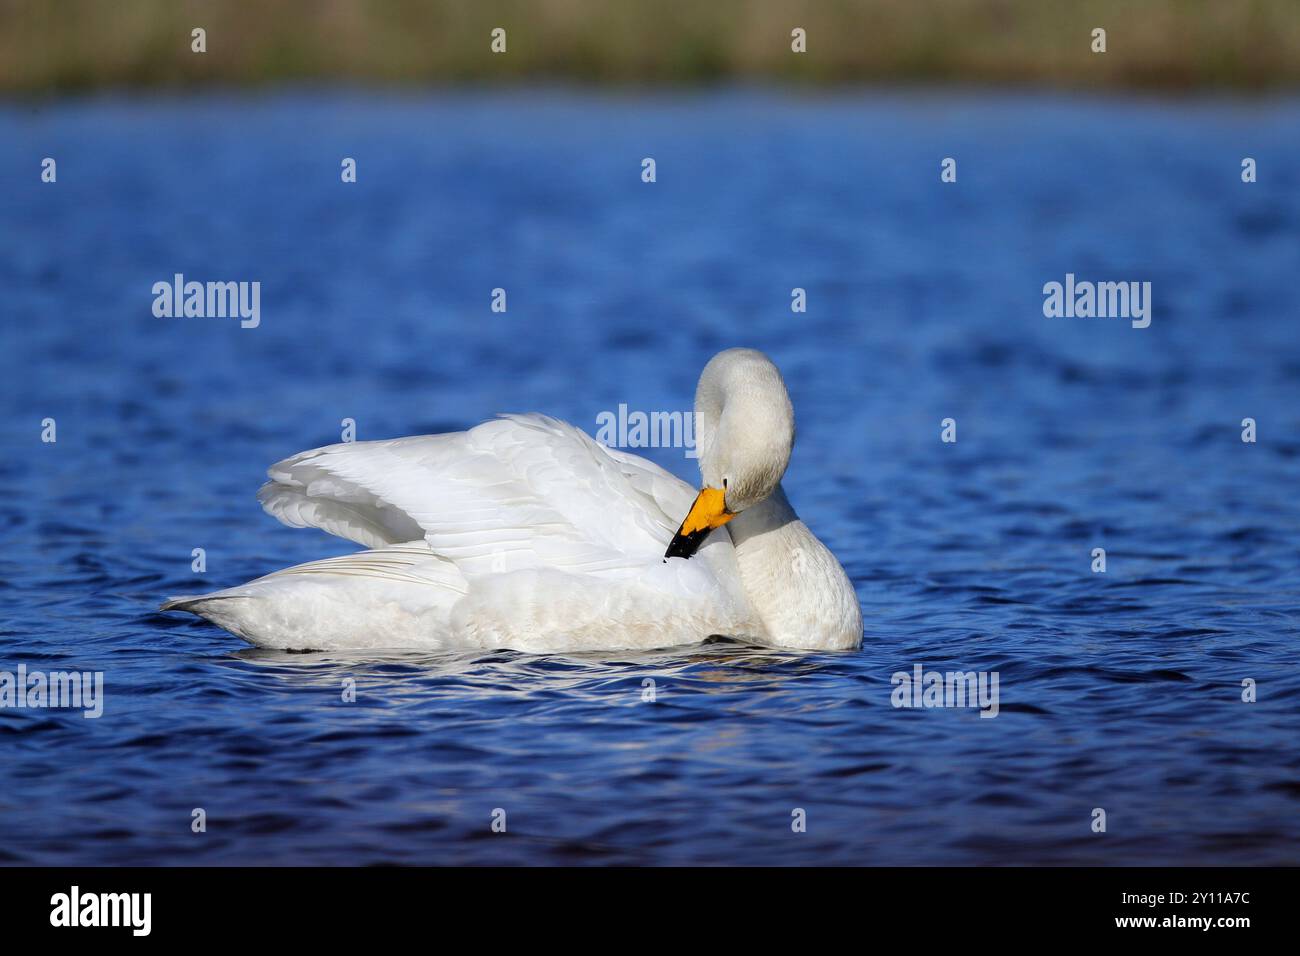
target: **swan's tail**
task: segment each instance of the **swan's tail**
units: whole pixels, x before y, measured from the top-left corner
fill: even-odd
[[[160,606],[159,611],[170,611],[174,610],[191,612],[199,616],[204,616],[201,609],[206,602],[223,600],[226,596],[218,593],[203,595],[182,595],[169,598]]]
[[[185,595],[168,598],[160,610],[191,612],[257,646],[297,650],[440,647],[450,629],[451,607],[466,593],[465,579],[455,565],[420,542],[326,559],[285,569],[233,588],[202,595]]]

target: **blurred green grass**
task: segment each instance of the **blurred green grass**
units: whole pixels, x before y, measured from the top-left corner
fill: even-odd
[[[877,83],[960,83],[1086,89],[1278,88],[1300,86],[1300,0],[273,0],[0,0],[0,91],[17,95],[114,87],[244,86],[292,82],[398,85],[545,82],[652,85],[763,81],[811,85]],[[488,35],[495,26],[507,29],[508,53],[491,54]],[[789,32],[796,26],[808,31],[808,53],[791,53]],[[208,53],[191,53],[190,30],[206,28]],[[1107,29],[1107,53],[1090,52],[1092,28]]]

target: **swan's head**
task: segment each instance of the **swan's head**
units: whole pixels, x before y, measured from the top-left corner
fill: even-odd
[[[756,350],[736,348],[720,352],[704,367],[697,389],[695,401],[697,445],[703,487],[664,556],[692,557],[709,533],[746,509],[763,501],[777,489],[788,464],[794,440],[794,412],[779,370],[764,354]]]

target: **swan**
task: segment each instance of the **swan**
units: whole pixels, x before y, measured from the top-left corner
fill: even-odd
[[[532,653],[655,648],[694,643],[722,634],[769,646],[814,650],[853,650],[863,640],[861,611],[851,582],[837,559],[798,518],[781,487],[795,437],[794,412],[779,370],[762,352],[736,347],[713,356],[700,375],[695,401],[700,490],[641,457],[602,445],[572,425],[538,414],[508,415],[457,433],[338,444],[302,452],[272,466],[258,496],[265,511],[290,527],[313,527],[358,543],[369,549],[288,568],[223,591],[168,599],[161,609],[191,612],[257,646],[286,650],[507,648]]]

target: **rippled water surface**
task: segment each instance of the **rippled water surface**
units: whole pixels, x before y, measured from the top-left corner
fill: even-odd
[[[1300,356],[1294,286],[1300,260],[1300,109],[1292,102],[1157,102],[909,95],[800,98],[724,93],[674,98],[466,94],[435,99],[312,94],[245,99],[86,100],[0,107],[0,608],[0,668],[103,670],[107,689],[102,719],[59,710],[0,710],[0,861],[14,863],[1300,863],[1297,475],[1300,464]],[[593,430],[600,411],[688,409],[699,368],[716,349],[743,344],[766,349],[784,370],[800,421],[787,489],[804,518],[838,553],[854,581],[868,622],[861,652],[799,655],[726,643],[603,657],[448,654],[364,660],[259,652],[201,621],[154,611],[163,596],[222,587],[352,546],[263,516],[253,496],[270,461],[338,439],[344,417],[367,439],[467,427],[499,411],[543,410]],[[262,325],[154,318],[150,286],[180,271],[189,278],[262,281]],[[1043,318],[1041,287],[1065,274],[1153,282],[1153,323]],[[914,667],[999,672],[1001,711],[892,708],[890,675]],[[695,466],[677,448],[648,453],[689,479]],[[1241,157],[1258,160],[1259,183],[1240,183]],[[958,183],[939,183],[939,161],[958,159]],[[359,182],[339,182],[343,156],[358,159]],[[38,182],[44,156],[58,159],[57,184]],[[808,313],[790,312],[791,288],[807,289]],[[488,310],[494,287],[508,289],[508,313]],[[190,552],[206,548],[207,573],[195,581]],[[645,156],[657,159],[657,183],[639,180]],[[939,441],[945,417],[957,420],[957,444]],[[1258,443],[1240,441],[1244,417],[1257,420]],[[57,443],[40,442],[42,419],[56,419]],[[494,807],[507,811],[507,833],[489,831]],[[791,809],[807,811],[807,833],[791,832]],[[1093,808],[1106,809],[1107,833],[1091,833]],[[1090,572],[1095,547],[1107,549],[1107,572]],[[196,807],[207,810],[207,833],[190,832]]]

